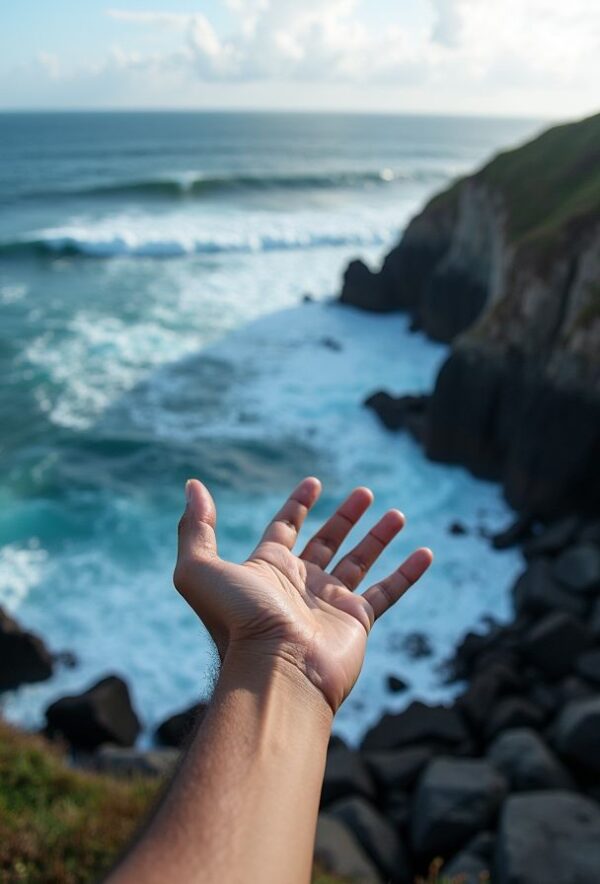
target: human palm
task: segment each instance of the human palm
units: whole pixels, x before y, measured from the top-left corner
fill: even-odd
[[[229,647],[240,646],[252,653],[272,655],[294,665],[323,695],[335,713],[357,679],[364,657],[367,638],[373,623],[424,573],[433,558],[428,548],[414,551],[393,574],[369,587],[363,595],[354,593],[367,571],[404,524],[404,518],[398,510],[389,510],[359,543],[329,573],[326,569],[342,542],[373,500],[370,490],[357,487],[298,555],[291,552],[306,515],[318,498],[322,487],[316,478],[303,479],[268,526],[258,546],[242,565],[218,558],[215,533],[216,509],[208,490],[195,479],[186,483],[187,507],[180,523],[178,558],[174,578],[175,585],[209,630],[223,659]]]

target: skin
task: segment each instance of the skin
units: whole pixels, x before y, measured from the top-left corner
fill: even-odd
[[[326,570],[343,540],[372,503],[373,495],[367,488],[356,488],[297,556],[292,550],[303,522],[321,492],[320,482],[310,476],[297,486],[265,531],[256,549],[242,565],[222,560],[217,554],[215,505],[207,489],[195,479],[186,484],[187,507],[179,525],[179,548],[173,583],[208,629],[223,661],[212,704],[158,810],[140,838],[110,877],[110,884],[171,881],[240,884],[305,884],[309,881],[320,792],[333,716],[355,683],[363,663],[367,639],[373,624],[419,579],[433,559],[429,549],[417,549],[387,578],[369,587],[362,595],[355,592],[370,567],[405,524],[401,512],[390,509],[330,572]]]

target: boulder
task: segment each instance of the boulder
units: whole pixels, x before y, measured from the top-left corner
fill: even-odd
[[[470,852],[468,847],[461,851],[448,863],[443,866],[443,881],[449,881],[456,882],[456,884],[486,884],[489,880],[489,873],[491,862],[476,854]]]
[[[573,546],[564,551],[554,563],[554,575],[557,581],[569,589],[579,593],[587,594],[596,592],[600,590],[600,549],[594,544],[589,543]]]
[[[395,397],[384,391],[379,391],[366,398],[363,404],[374,411],[387,429],[392,430],[407,429],[416,439],[421,440],[424,430],[427,409],[428,395],[407,395]]]
[[[48,679],[53,674],[53,658],[40,637],[35,634],[24,629],[0,607],[0,658],[2,662],[0,670],[0,691],[11,690],[22,684],[40,681]]]
[[[365,761],[375,780],[380,789],[385,793],[403,792],[412,788],[422,770],[431,759],[433,754],[432,750],[425,747],[416,746],[407,748],[388,751],[377,751],[365,753]]]
[[[588,699],[596,694],[592,685],[575,675],[571,675],[564,679],[556,686],[558,702],[557,707],[559,708],[575,700]]]
[[[530,558],[540,556],[556,555],[564,550],[576,537],[582,522],[578,515],[570,515],[555,520],[549,523],[537,534],[525,543],[523,547],[524,554]]]
[[[589,625],[591,635],[595,641],[600,641],[600,598],[598,598],[594,604],[591,615]]]
[[[411,840],[414,851],[423,858],[438,856],[446,857],[452,855],[464,845],[469,838],[492,825],[507,788],[505,780],[489,762],[483,760],[439,758],[429,764],[419,781],[413,806]]]
[[[362,260],[358,259],[350,262],[344,274],[342,289],[339,300],[343,304],[374,312],[388,312],[398,308],[391,299],[380,274],[374,273]]]
[[[46,710],[47,731],[49,735],[62,737],[74,748],[84,750],[92,750],[105,743],[113,743],[119,746],[129,747],[133,745],[140,731],[140,723],[132,705],[127,685],[119,676],[111,675],[101,680],[81,694],[63,697],[50,705]]]
[[[375,799],[375,789],[373,781],[362,758],[358,752],[349,748],[342,743],[330,747],[328,751],[321,797],[321,805],[326,806],[339,799],[351,796],[361,796],[371,800]]]
[[[600,648],[584,652],[578,657],[576,663],[576,669],[579,674],[589,681],[596,685],[600,685]]]
[[[358,797],[344,799],[331,806],[328,813],[346,825],[351,830],[366,853],[374,862],[386,880],[400,884],[413,884],[404,847],[394,828],[370,803]]]
[[[314,854],[315,859],[326,871],[360,884],[381,884],[383,879],[374,863],[370,859],[348,827],[339,819],[326,814],[320,814],[317,825]]]
[[[545,716],[539,707],[526,698],[520,697],[506,697],[498,702],[491,713],[485,727],[485,735],[489,741],[501,732],[509,729],[525,727],[532,728],[539,728],[544,722]]]
[[[600,867],[600,810],[594,802],[576,793],[564,791],[546,791],[515,795],[508,798],[502,811],[496,845],[493,880],[499,884],[589,884],[597,880]]]
[[[156,729],[154,735],[158,744],[169,747],[180,748],[186,744],[191,736],[194,729],[204,716],[208,708],[208,703],[200,702],[168,717]]]
[[[549,678],[557,679],[566,675],[573,669],[575,660],[589,640],[587,632],[582,622],[565,612],[557,611],[547,615],[524,636],[523,646],[524,652],[528,659]]]
[[[537,733],[529,728],[517,728],[505,731],[498,736],[488,749],[487,758],[503,775],[509,784],[511,791],[531,791],[541,789],[569,789],[572,785],[572,781],[567,771]]]
[[[588,699],[574,700],[565,707],[558,718],[554,731],[554,742],[560,754],[590,770],[600,774],[600,695],[596,695]]]
[[[503,550],[514,546],[520,543],[531,535],[533,520],[531,514],[524,514],[519,516],[504,530],[493,535],[491,539],[492,546],[498,550]]]
[[[536,615],[557,610],[561,610],[577,616],[584,616],[587,608],[587,603],[585,598],[577,594],[570,592],[559,584],[553,575],[553,570],[549,560],[541,558],[532,560],[526,569],[517,580],[512,590],[513,600],[517,613],[521,615],[528,614]]]
[[[363,740],[362,747],[363,751],[389,750],[411,745],[433,745],[441,747],[455,747],[468,740],[468,733],[461,717],[456,709],[442,706],[429,706],[415,700],[403,712],[396,714],[385,714],[375,726],[368,731]]]
[[[466,691],[455,701],[471,726],[478,732],[482,731],[488,722],[494,708],[500,699],[519,690],[521,686],[521,680],[513,668],[502,664],[495,664],[487,668],[473,678]]]

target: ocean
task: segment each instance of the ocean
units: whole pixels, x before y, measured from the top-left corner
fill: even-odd
[[[241,561],[293,484],[308,473],[320,476],[326,492],[303,532],[306,537],[353,486],[367,483],[377,496],[368,523],[392,505],[405,511],[408,526],[372,571],[372,581],[392,568],[414,545],[429,544],[437,556],[429,575],[374,630],[359,683],[336,719],[336,731],[353,743],[385,709],[400,709],[413,697],[442,702],[456,689],[444,684],[440,666],[462,633],[510,615],[509,587],[521,565],[517,551],[494,552],[482,534],[503,527],[511,518],[497,486],[476,480],[461,469],[430,463],[407,435],[388,433],[361,403],[375,389],[417,393],[429,390],[448,349],[409,331],[405,317],[368,315],[333,303],[346,263],[357,256],[376,266],[426,198],[504,147],[515,145],[540,128],[540,121],[410,116],[142,112],[138,113],[0,113],[0,604],[56,650],[73,652],[77,666],[59,665],[53,679],[2,696],[2,712],[9,719],[36,728],[48,702],[114,671],[127,679],[148,740],[161,718],[208,694],[214,672],[214,655],[204,629],[172,588],[171,577],[185,478],[196,475],[210,487],[218,503],[220,554]],[[411,685],[403,694],[389,694],[385,681],[394,673]],[[414,632],[426,635],[428,649],[415,659]],[[459,519],[468,533],[453,536],[447,528]]]

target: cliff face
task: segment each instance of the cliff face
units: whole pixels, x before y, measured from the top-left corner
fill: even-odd
[[[360,262],[352,262],[346,273],[341,301],[368,309],[409,311],[418,327],[437,340],[453,342],[453,351],[440,373],[431,401],[426,437],[427,453],[434,459],[462,463],[477,474],[502,481],[511,504],[544,516],[565,508],[600,507],[600,217],[600,118],[599,114],[582,122],[553,128],[525,146],[500,155],[482,169],[433,199],[408,227],[400,244],[388,255],[380,272],[374,274]]]

